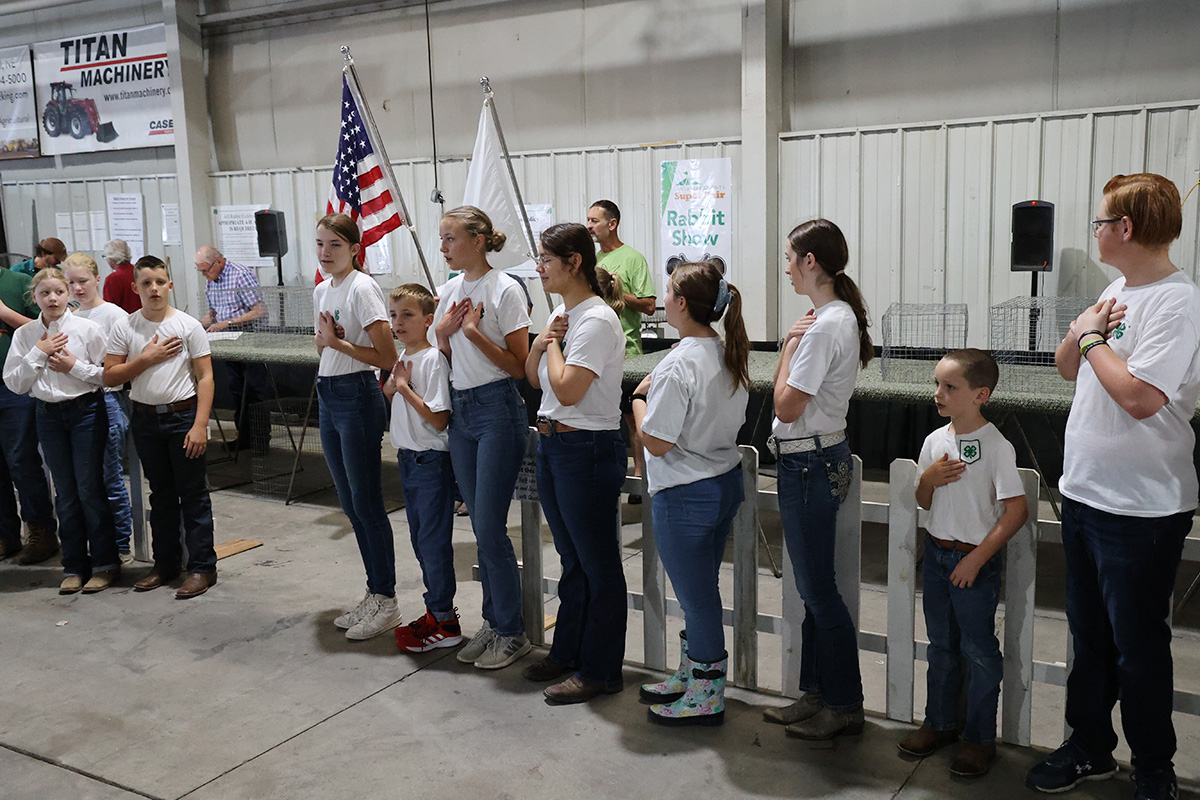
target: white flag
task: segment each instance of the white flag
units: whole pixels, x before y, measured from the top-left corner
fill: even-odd
[[[494,229],[505,234],[508,240],[502,251],[488,254],[488,261],[493,267],[512,271],[525,277],[536,277],[535,266],[536,248],[530,243],[519,207],[516,189],[513,185],[495,124],[486,100],[481,113],[476,141],[469,168],[462,205],[473,205],[484,211],[491,219]]]

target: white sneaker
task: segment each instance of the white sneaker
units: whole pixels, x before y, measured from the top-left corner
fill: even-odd
[[[368,607],[361,620],[346,632],[346,637],[351,640],[365,640],[394,629],[402,622],[402,617],[398,609],[398,602],[396,597],[387,597],[380,595],[372,595],[369,601]]]
[[[490,624],[485,621],[479,630],[457,654],[457,659],[463,663],[474,664],[487,648],[496,635]]]
[[[367,607],[369,599],[373,596],[369,590],[364,593],[364,596],[357,606],[337,617],[334,621],[335,626],[341,629],[346,630],[350,629],[362,619]]]
[[[514,636],[505,636],[495,635],[485,650],[474,663],[475,667],[481,669],[498,669],[508,666],[529,652],[532,646],[526,636],[522,634]]]

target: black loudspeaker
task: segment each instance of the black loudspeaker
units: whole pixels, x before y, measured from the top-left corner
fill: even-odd
[[[1053,265],[1054,241],[1054,205],[1050,202],[1039,200],[1033,200],[1014,204],[1012,212],[1011,254],[1011,271],[1051,271]]]
[[[259,257],[282,257],[288,252],[284,212],[276,210],[257,210],[254,215],[257,235]]]

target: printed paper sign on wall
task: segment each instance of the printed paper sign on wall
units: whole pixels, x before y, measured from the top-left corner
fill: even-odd
[[[732,160],[727,158],[661,161],[661,261],[656,282],[664,286],[668,268],[680,263],[708,259],[718,259],[723,269],[729,272],[733,250],[732,201]]]
[[[46,155],[173,145],[174,141],[164,24],[91,34],[34,44],[37,108],[41,129],[41,152]]]
[[[35,157],[39,155],[38,132],[32,65],[28,46],[0,49],[0,159]]]

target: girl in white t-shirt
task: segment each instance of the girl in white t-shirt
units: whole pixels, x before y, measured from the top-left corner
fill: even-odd
[[[528,418],[517,384],[524,375],[529,348],[528,330],[530,323],[524,292],[513,278],[489,265],[485,254],[502,249],[507,237],[493,229],[490,219],[476,207],[462,206],[445,213],[440,224],[441,251],[450,270],[463,271],[443,286],[435,331],[437,346],[451,363],[452,407],[449,441],[453,469],[477,539],[483,597],[483,626],[457,654],[459,661],[484,669],[505,668],[530,650],[522,614],[520,579],[515,554],[507,532],[507,514],[528,438]]]
[[[98,325],[74,315],[68,308],[68,290],[65,275],[55,267],[41,269],[30,282],[29,290],[41,311],[38,318],[16,330],[3,369],[4,382],[14,394],[31,394],[36,399],[36,431],[54,483],[64,575],[59,594],[103,591],[121,576],[112,518],[104,488],[102,466],[106,426],[102,388],[106,338]]]
[[[641,686],[641,700],[651,703],[648,720],[665,725],[722,725],[727,664],[718,578],[730,526],[744,496],[737,435],[743,424],[748,400],[748,340],[742,316],[742,299],[736,287],[725,281],[715,264],[683,263],[670,273],[664,304],[668,323],[680,333],[681,341],[639,385],[632,396],[633,414],[646,454],[646,467],[656,540],[662,561],[685,615],[681,665],[665,682]],[[724,343],[712,326],[724,317]]]
[[[372,277],[356,268],[361,239],[356,224],[343,214],[330,214],[318,221],[316,233],[317,255],[321,268],[331,276],[314,289],[315,341],[320,357],[317,386],[322,447],[344,511],[352,524],[367,575],[367,591],[358,605],[333,621],[352,640],[365,640],[395,628],[402,621],[395,594],[395,561],[393,532],[384,506],[381,483],[382,436],[387,424],[386,404],[378,378],[378,369],[391,369],[397,358],[383,292]]]
[[[108,428],[103,465],[104,481],[116,531],[117,547],[123,564],[132,563],[133,555],[131,551],[132,519],[131,501],[124,477],[124,462],[129,426],[130,407],[128,393],[124,386],[106,387],[104,396]],[[115,323],[126,318],[129,314],[122,308],[101,298],[97,262],[83,252],[69,255],[62,265],[70,293],[79,303],[75,316],[91,320],[100,326],[106,338]]]
[[[538,415],[538,494],[562,562],[562,575],[558,588],[560,603],[553,645],[546,659],[525,669],[525,678],[545,682],[570,672],[569,678],[545,689],[545,697],[554,704],[581,703],[599,695],[619,692],[623,687],[621,672],[625,641],[627,601],[619,538],[614,535],[613,521],[625,472],[626,454],[619,426],[625,340],[618,316],[600,295],[594,244],[586,228],[576,222],[553,225],[542,234],[538,270],[545,291],[562,296],[563,302],[550,314],[550,322],[535,339],[525,365],[528,381],[543,392]]]
[[[775,378],[774,405],[776,415],[770,445],[776,457],[781,520],[798,588],[806,610],[802,633],[800,700],[787,707],[768,710],[763,716],[769,721],[788,725],[788,733],[807,739],[828,739],[843,733],[861,733],[864,722],[856,629],[835,582],[834,563],[837,512],[848,491],[852,468],[850,448],[845,435],[846,415],[858,372],[873,356],[865,304],[855,283],[845,272],[849,254],[845,237],[835,223],[819,218],[795,227],[786,241],[787,272],[796,293],[809,297],[815,308],[793,325],[784,338]]]

